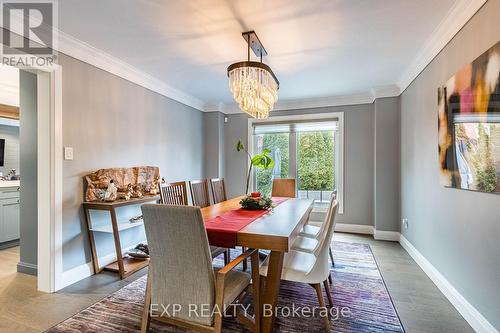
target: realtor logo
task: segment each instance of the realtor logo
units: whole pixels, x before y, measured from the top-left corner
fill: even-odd
[[[11,1],[6,1],[0,2],[2,25],[1,43],[2,45],[1,63],[3,64],[20,67],[40,67],[49,66],[53,64],[55,60],[55,43],[56,39],[54,36],[56,18],[55,11],[58,5],[52,1],[38,1],[34,0],[29,2]]]

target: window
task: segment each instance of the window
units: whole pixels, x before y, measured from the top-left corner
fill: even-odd
[[[343,163],[343,114],[338,113],[328,114],[275,117],[264,120],[249,119],[249,135],[250,149],[252,153],[260,153],[264,149],[269,149],[275,162],[274,168],[269,170],[255,170],[252,180],[252,188],[267,195],[271,193],[272,178],[295,178],[297,182],[297,197],[315,199],[315,211],[325,210],[332,194],[336,193],[340,203],[339,212],[343,213]]]

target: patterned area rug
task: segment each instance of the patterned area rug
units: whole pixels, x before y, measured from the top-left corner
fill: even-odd
[[[370,248],[367,244],[339,242],[334,242],[333,250],[335,257],[335,267],[332,271],[334,284],[332,293],[334,304],[331,326],[333,332],[354,332],[358,333],[371,332],[404,332],[403,328],[393,305]],[[89,333],[93,332],[110,333],[140,332],[141,319],[146,278],[142,277],[120,290],[47,331],[49,333]],[[283,281],[281,285],[278,307],[317,307],[318,303],[314,289],[307,285]],[[321,318],[290,317],[284,312],[275,320],[275,332],[323,332],[323,322]],[[234,318],[224,318],[223,332],[248,332]],[[151,327],[151,332],[187,332],[189,331],[153,321]],[[222,267],[222,259],[216,259],[215,264]]]

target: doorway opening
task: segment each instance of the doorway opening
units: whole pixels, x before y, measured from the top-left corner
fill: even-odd
[[[21,198],[20,175],[20,91],[19,78],[20,74],[17,68],[6,66],[1,66],[0,69],[0,283],[17,272],[20,262],[20,202]],[[26,267],[27,273],[34,273],[27,267]],[[36,185],[31,182],[30,186]],[[21,264],[20,269],[24,269]]]
[[[56,65],[47,69],[21,69],[0,65],[1,79],[10,82],[9,86],[0,84],[0,104],[5,112],[0,114],[0,163],[2,156],[2,142],[3,148],[4,167],[0,168],[0,248],[7,251],[0,253],[0,261],[10,266],[4,271],[12,273],[18,272],[37,276],[35,286],[39,291],[53,292],[64,287],[62,268],[62,102],[61,67]],[[1,126],[6,126],[3,135]],[[8,136],[8,128],[13,134]]]

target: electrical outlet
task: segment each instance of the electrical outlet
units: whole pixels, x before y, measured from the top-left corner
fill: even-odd
[[[408,229],[408,220],[407,218],[403,218],[402,221],[402,226],[405,228],[403,229]]]

